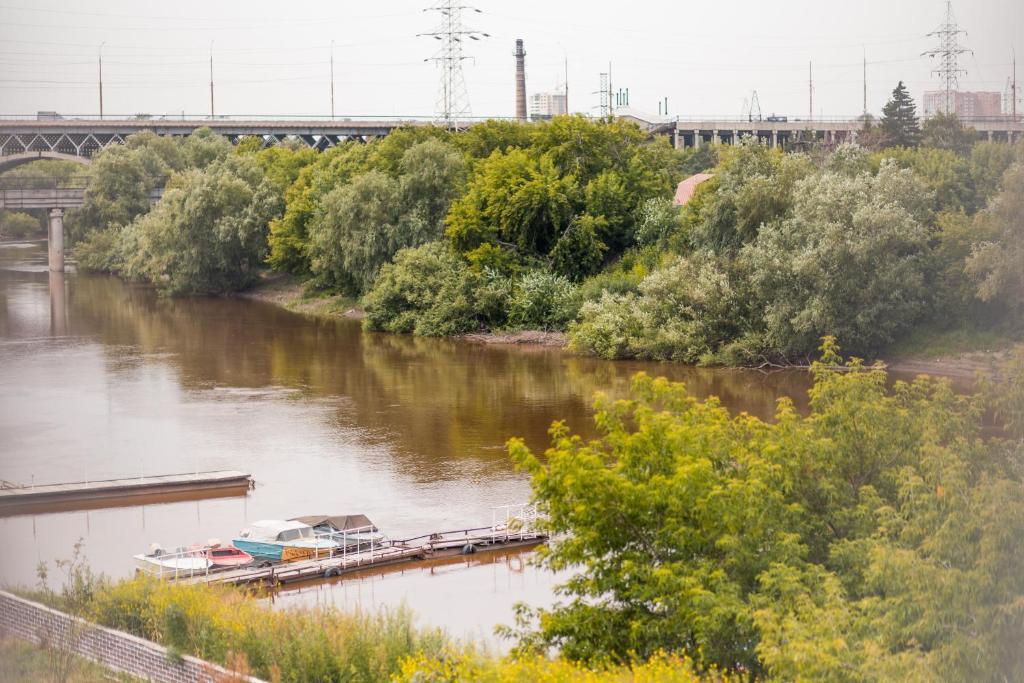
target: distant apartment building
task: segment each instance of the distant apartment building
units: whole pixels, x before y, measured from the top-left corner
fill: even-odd
[[[1002,109],[1003,94],[998,92],[958,92],[952,93],[952,112],[962,119],[994,117],[999,117],[1003,114]],[[926,91],[924,94],[922,115],[927,118],[947,111],[946,91]]]
[[[531,120],[540,120],[549,119],[555,116],[567,114],[567,99],[565,93],[549,93],[535,93],[530,97],[529,104],[529,112]]]

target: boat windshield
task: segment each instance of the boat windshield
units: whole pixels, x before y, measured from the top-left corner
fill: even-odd
[[[304,528],[291,529],[283,531],[278,535],[278,541],[291,541],[299,539],[314,538],[314,533],[312,527],[302,527]]]

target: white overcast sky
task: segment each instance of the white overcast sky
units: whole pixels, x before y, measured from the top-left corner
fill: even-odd
[[[68,115],[97,113],[97,55],[103,42],[105,113],[200,114],[209,111],[208,58],[213,40],[216,114],[325,115],[330,113],[329,53],[334,40],[337,115],[430,115],[434,111],[439,71],[427,61],[438,44],[415,34],[432,30],[438,16],[421,11],[427,0],[382,0],[371,2],[292,0],[177,0],[159,3],[136,0],[0,0],[0,114],[28,114],[51,109]],[[937,42],[925,36],[942,22],[946,3],[939,0],[716,0],[638,0],[612,3],[589,0],[477,0],[481,13],[466,13],[466,23],[492,37],[471,44],[465,75],[474,116],[511,116],[514,108],[514,40],[525,39],[528,93],[551,90],[561,85],[564,59],[568,59],[571,110],[596,112],[599,75],[611,61],[613,88],[629,87],[632,108],[656,114],[660,98],[668,96],[671,115],[740,115],[744,101],[756,88],[763,112],[802,116],[808,112],[808,60],[814,63],[814,116],[858,115],[862,108],[862,50],[868,57],[868,109],[877,113],[897,81],[905,80],[919,105],[922,91],[940,87],[930,71],[937,63],[919,55]],[[961,57],[961,89],[1003,91],[1011,69],[1011,49],[1021,53],[1021,75],[1024,79],[1024,0],[958,0],[953,7],[971,53]]]

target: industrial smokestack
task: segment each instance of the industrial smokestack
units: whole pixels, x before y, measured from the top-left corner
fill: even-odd
[[[514,55],[516,59],[516,118],[521,121],[527,121],[527,115],[525,73],[525,53],[522,39],[516,39],[516,49]]]

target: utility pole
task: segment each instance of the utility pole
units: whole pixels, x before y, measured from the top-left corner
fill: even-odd
[[[457,0],[441,0],[435,5],[424,9],[425,12],[438,12],[441,17],[439,24],[430,32],[416,35],[431,37],[441,42],[441,46],[434,56],[424,61],[433,61],[443,70],[436,107],[438,120],[443,121],[448,128],[454,130],[460,128],[462,123],[470,114],[470,105],[461,62],[471,58],[463,53],[463,42],[466,38],[478,41],[491,35],[465,26],[462,21],[463,10],[481,13],[479,9],[466,5],[458,4]]]
[[[334,84],[334,40],[331,40],[330,53],[330,102],[331,120],[335,118]]]
[[[213,42],[211,39],[210,48],[209,64],[210,80],[210,116],[211,120],[215,118],[214,97],[214,86],[213,63]]]
[[[1011,97],[1011,111],[1012,121],[1017,122],[1017,109],[1016,111],[1017,99],[1016,72],[1015,67],[1015,49],[1012,53],[1012,74]]]
[[[809,121],[813,121],[813,81],[812,62],[809,61]]]
[[[866,48],[863,54],[863,115],[865,122],[867,119],[867,95],[866,72]]]
[[[959,45],[959,34],[967,35],[965,31],[959,29],[954,16],[951,2],[947,0],[947,12],[943,23],[935,30],[929,33],[927,37],[937,37],[940,43],[937,47],[923,53],[922,56],[940,57],[940,66],[931,72],[940,76],[945,92],[945,113],[955,113],[954,95],[958,90],[958,75],[967,71],[958,67],[958,56],[972,51]]]
[[[98,75],[99,97],[99,117],[101,121],[104,117],[103,92],[102,57],[102,51],[105,41],[100,44],[98,55]]]

